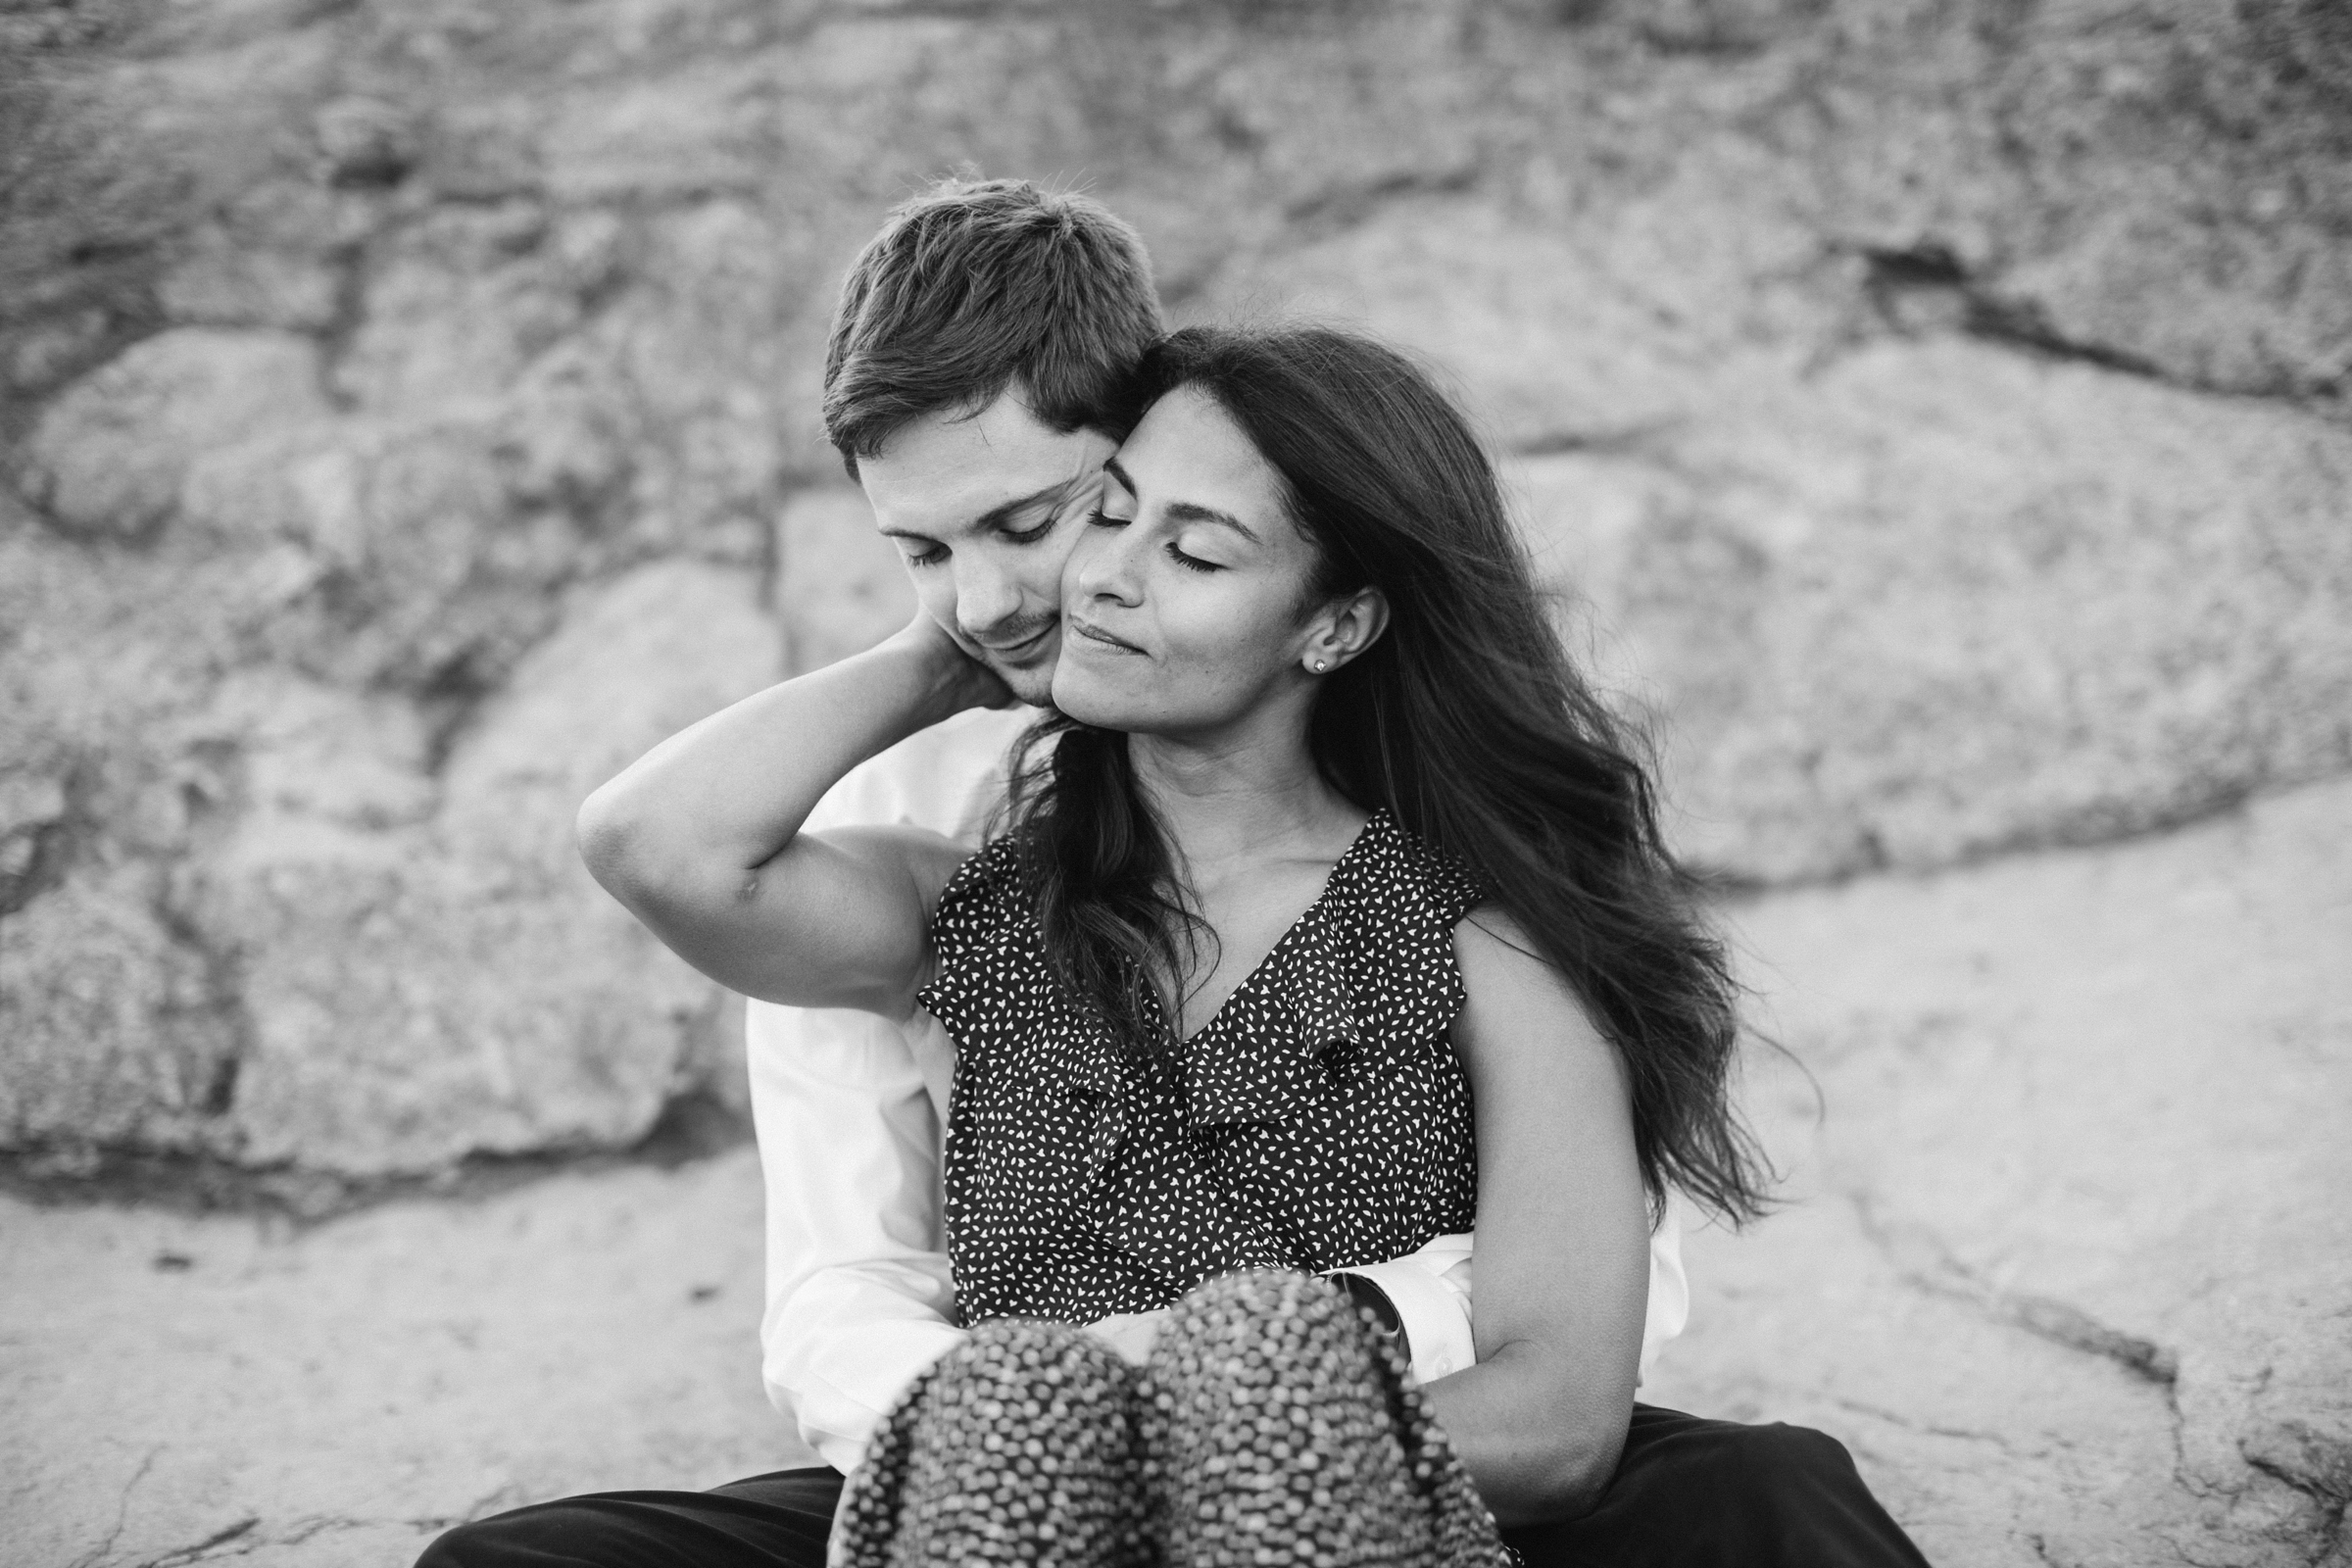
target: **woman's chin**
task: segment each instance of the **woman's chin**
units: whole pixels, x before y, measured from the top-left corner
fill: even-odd
[[[1063,716],[1092,727],[1123,730],[1132,726],[1124,721],[1134,715],[1134,704],[1121,700],[1121,694],[1089,671],[1076,670],[1066,658],[1055,673],[1052,686],[1052,704]]]

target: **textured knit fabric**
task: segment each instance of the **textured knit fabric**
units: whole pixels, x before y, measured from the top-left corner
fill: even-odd
[[[1465,999],[1452,946],[1454,928],[1481,896],[1473,876],[1379,813],[1335,866],[1322,893],[1200,1031],[1180,1043],[1164,1025],[1162,1051],[1126,1053],[1048,968],[1016,838],[1001,839],[965,863],[943,893],[934,923],[939,975],[921,999],[957,1044],[955,1111],[947,1139],[946,1220],[961,1313],[966,1323],[1008,1315],[1077,1322],[1165,1306],[1206,1277],[1246,1268],[1326,1269],[1403,1256],[1438,1235],[1475,1227],[1476,1169],[1469,1085],[1446,1035]]]
[[[910,1568],[995,1562],[1096,1568],[1499,1568],[1507,1559],[1486,1508],[1395,1357],[1344,1295],[1326,1282],[1300,1274],[1262,1272],[1216,1279],[1175,1306],[1140,1378],[1084,1330],[1042,1320],[991,1319],[921,1380],[885,1420],[842,1502],[841,1558],[848,1568]]]
[[[1298,1568],[1496,1568],[1507,1560],[1491,1515],[1392,1347],[1344,1294],[1322,1279],[1292,1273],[1257,1272],[1213,1280],[1180,1301],[1153,1346],[1144,1377],[1142,1428],[1152,1535],[1169,1568],[1238,1568],[1282,1564]]]
[[[1111,1348],[1084,1331],[1056,1323],[998,1318],[986,1323],[922,1375],[886,1416],[841,1501],[841,1560],[847,1568],[911,1568],[997,1564],[1020,1568],[1151,1568],[1159,1558],[1146,1544],[1144,1459],[1137,1422],[1136,1373]]]

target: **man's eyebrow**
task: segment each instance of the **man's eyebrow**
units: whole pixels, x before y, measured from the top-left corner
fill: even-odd
[[[1054,482],[1025,496],[1005,501],[975,519],[969,526],[975,530],[984,530],[1001,527],[1011,518],[1041,504],[1060,499],[1078,479],[1074,477]]]
[[[1230,514],[1195,503],[1179,501],[1167,505],[1166,514],[1177,521],[1199,521],[1224,525],[1234,530],[1253,544],[1263,544],[1255,532]],[[1105,461],[1104,470],[1132,495],[1140,495],[1138,487],[1114,455]]]
[[[1027,495],[1007,500],[991,509],[964,526],[971,531],[984,531],[1001,526],[1012,517],[1041,504],[1056,499],[1067,492],[1076,479],[1064,479],[1048,485]],[[911,530],[886,527],[880,530],[884,537],[931,540],[932,536]]]

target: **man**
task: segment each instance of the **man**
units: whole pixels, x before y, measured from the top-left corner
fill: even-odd
[[[852,266],[826,354],[824,409],[828,434],[903,557],[923,611],[1000,678],[1015,703],[1045,704],[1059,647],[1060,567],[1100,494],[1102,466],[1133,421],[1122,406],[1126,373],[1163,328],[1148,257],[1135,231],[1094,202],[1016,181],[947,182],[902,206]],[[832,1468],[778,1472],[703,1494],[604,1494],[526,1508],[452,1531],[429,1547],[418,1568],[510,1564],[798,1565],[821,1563],[842,1477],[896,1396],[960,1336],[940,1228],[939,1159],[953,1052],[935,1021],[920,1013],[905,1030],[865,1013],[799,1011],[753,1003],[748,1027],[754,1105],[767,1186],[768,1305],[761,1332],[768,1392]],[[1004,792],[1005,754],[1030,710],[970,711],[914,738],[843,780],[807,826],[900,820],[972,838]]]
[[[1134,231],[1094,202],[1015,181],[947,182],[902,206],[852,267],[828,347],[824,407],[828,433],[904,559],[923,611],[1024,704],[1046,703],[1058,651],[1060,568],[1099,494],[1101,468],[1136,416],[1123,403],[1124,374],[1162,328],[1148,259]],[[533,1564],[758,1568],[821,1563],[840,1486],[886,1409],[960,1335],[940,1227],[939,1162],[953,1051],[936,1022],[920,1012],[904,1028],[865,1014],[806,1012],[752,1003],[748,1027],[754,1105],[767,1189],[768,1298],[762,1329],[764,1382],[829,1466],[761,1475],[706,1493],[608,1493],[525,1508],[452,1531],[428,1549],[418,1568]],[[1640,1409],[1620,1476],[1587,1529],[1540,1545],[1607,1559],[1638,1539],[1655,1561],[1912,1562],[1917,1554],[1871,1550],[1889,1530],[1838,1446],[1816,1434],[1728,1425]],[[1027,712],[972,711],[916,736],[844,779],[808,826],[902,821],[972,840],[1003,795],[1004,755]],[[1672,1221],[1654,1245],[1647,1355],[1681,1327],[1686,1298]],[[1388,1282],[1442,1318],[1458,1249],[1445,1248]],[[1133,1344],[1140,1324],[1106,1323],[1104,1336]],[[1851,1521],[1825,1535],[1804,1525],[1821,1517]]]
[[[824,404],[828,434],[872,506],[878,529],[899,547],[922,609],[1026,705],[1047,704],[1059,644],[1060,569],[1100,493],[1101,467],[1133,419],[1120,406],[1125,372],[1163,329],[1148,258],[1135,231],[1094,203],[1010,181],[945,185],[902,207],[851,270],[828,349]],[[866,1436],[901,1391],[960,1337],[940,1225],[939,1159],[954,1053],[936,1021],[921,1013],[905,1029],[865,1013],[801,1011],[754,1002],[746,1017],[754,1106],[767,1186],[767,1308],[761,1330],[769,1396],[823,1457],[844,1473],[857,1467]],[[903,822],[971,840],[1004,793],[1005,751],[1032,714],[1017,708],[964,713],[860,767],[831,793],[808,826]]]

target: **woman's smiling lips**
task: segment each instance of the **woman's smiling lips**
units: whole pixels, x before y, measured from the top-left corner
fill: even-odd
[[[1133,655],[1142,655],[1144,651],[1136,646],[1120,639],[1088,621],[1072,617],[1068,621],[1070,628],[1079,637],[1110,651]]]

